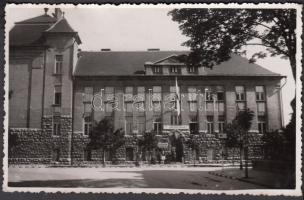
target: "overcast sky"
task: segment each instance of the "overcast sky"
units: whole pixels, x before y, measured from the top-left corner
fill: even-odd
[[[188,39],[181,34],[177,23],[172,21],[167,14],[171,9],[165,8],[103,8],[68,8],[62,9],[65,13],[65,17],[68,21],[74,30],[78,31],[80,37],[82,41],[80,48],[83,50],[98,51],[102,48],[109,48],[115,51],[122,50],[145,50],[149,48],[160,48],[160,50],[185,50],[189,49],[180,44]],[[294,96],[295,86],[288,61],[279,57],[261,59],[256,63],[274,72],[287,76],[287,82],[283,89],[283,98],[284,120],[285,125],[289,123],[291,110],[290,103]],[[13,8],[9,7],[7,10],[6,25],[9,31],[13,27],[15,22],[21,21],[33,17],[44,14],[43,8]],[[247,57],[250,58],[253,53],[262,50],[262,47],[251,46],[247,48]],[[48,11],[49,14],[53,13],[53,8]]]

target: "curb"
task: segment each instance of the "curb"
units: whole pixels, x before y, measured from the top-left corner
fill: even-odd
[[[257,185],[271,189],[275,187],[265,184],[256,182],[248,180],[244,178],[239,178],[232,176],[227,175],[220,173],[212,172],[208,172],[209,174],[217,176],[226,178],[234,180],[236,180],[244,182],[253,184]]]

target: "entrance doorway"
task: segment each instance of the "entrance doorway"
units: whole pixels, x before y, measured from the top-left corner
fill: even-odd
[[[182,138],[180,134],[181,133],[173,133],[170,137],[170,141],[172,149],[171,148],[172,158],[171,156],[173,162],[183,162],[184,150]]]
[[[181,138],[179,137],[176,141],[176,149],[175,147],[176,155],[176,162],[183,162],[184,151],[183,150],[183,143]]]
[[[53,150],[52,156],[52,160],[58,162],[59,162],[60,158],[60,150],[61,149],[57,148]]]
[[[134,159],[134,153],[132,152],[134,152],[133,149],[134,148],[126,148],[126,161],[133,161]]]

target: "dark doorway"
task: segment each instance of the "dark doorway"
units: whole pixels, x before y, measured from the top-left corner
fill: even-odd
[[[134,152],[133,148],[126,148],[126,161],[133,161],[134,160],[134,156],[133,152]]]
[[[53,161],[59,162],[60,158],[60,149],[58,148],[54,149],[53,152],[52,157]]]
[[[183,160],[184,153],[183,150],[183,143],[181,138],[180,137],[176,139],[176,162],[182,162]]]
[[[84,161],[91,161],[92,160],[91,157],[92,159],[91,153],[92,155],[91,150],[92,149],[85,148],[84,151]]]

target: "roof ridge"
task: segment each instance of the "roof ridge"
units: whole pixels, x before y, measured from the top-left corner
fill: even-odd
[[[16,25],[23,24],[36,24],[43,23],[47,24],[54,23],[56,22],[56,18],[53,17],[47,14],[44,14],[34,17],[24,20],[16,22],[15,23]],[[46,19],[48,20],[46,21],[41,21],[43,17]]]
[[[52,30],[53,29],[57,27],[55,26],[57,26],[61,23],[63,22],[67,24],[64,25],[69,29],[63,32],[72,32],[76,33],[76,32],[70,25],[67,20],[63,17],[61,19],[57,20],[58,21],[51,26],[51,27],[44,31],[47,32],[51,32]]]

